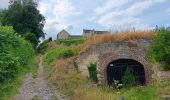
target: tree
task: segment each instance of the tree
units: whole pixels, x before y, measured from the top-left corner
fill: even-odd
[[[15,31],[19,34],[24,37],[34,45],[36,45],[38,44],[37,40],[40,38],[45,36],[45,32],[44,34],[43,29],[45,21],[45,17],[44,16],[40,14],[39,9],[38,11],[37,6],[36,2],[35,2],[31,0],[11,0],[8,9],[7,9],[3,11],[4,13],[2,19],[2,25],[9,25],[13,26]],[[32,35],[30,34],[28,35],[35,36],[30,39],[27,37],[29,32],[30,33],[32,33]],[[32,39],[35,38],[37,39]]]
[[[163,28],[161,29],[158,30],[160,31],[157,31],[155,36],[154,39],[153,43],[151,44],[149,49],[148,50],[148,55],[151,61],[154,62],[159,62],[161,65],[161,69],[164,70],[170,70],[170,30],[167,30]]]

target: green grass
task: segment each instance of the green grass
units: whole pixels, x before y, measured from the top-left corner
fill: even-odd
[[[124,96],[126,99],[127,100],[158,100],[158,87],[156,83],[154,83],[152,84],[147,86],[139,87],[141,86],[137,87],[127,88],[120,90],[120,96]]]
[[[20,86],[22,85],[23,77],[25,74],[36,69],[37,66],[35,61],[35,57],[34,57],[29,60],[27,65],[22,67],[22,69],[20,69],[20,71],[21,73],[15,78],[11,80],[4,83],[1,83],[0,86],[0,100],[13,100],[13,98],[18,92]]]
[[[82,43],[87,39],[84,37],[75,37],[67,39],[56,40],[57,45],[58,44],[61,44],[69,46],[72,45],[77,45]]]
[[[45,68],[47,77],[52,84],[54,85],[57,90],[61,91],[65,94],[72,100],[120,100],[121,96],[125,98],[125,100],[159,100],[158,93],[158,83],[156,83],[156,82],[150,85],[146,86],[136,86],[129,88],[123,88],[119,90],[117,90],[113,89],[106,85],[107,86],[97,86],[97,85],[93,83],[85,77],[82,76],[81,73],[77,72],[76,70],[74,71],[66,71],[68,61],[64,59],[62,61],[66,63],[63,63],[63,66],[60,60],[56,62],[52,65],[46,65],[49,66]],[[167,82],[165,85],[168,84]],[[45,58],[44,60],[46,60]]]
[[[45,58],[46,60],[45,61],[49,64],[53,62],[53,60],[57,59],[58,58],[66,58],[72,56],[73,56],[78,53],[78,52],[80,49],[80,48],[76,46],[71,46],[73,47],[61,48],[57,48],[50,51],[45,54]]]

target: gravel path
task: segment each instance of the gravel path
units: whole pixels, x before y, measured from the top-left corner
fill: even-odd
[[[42,57],[40,57],[40,59],[38,71],[38,76],[35,78],[34,79],[32,73],[30,73],[25,76],[23,84],[20,90],[18,96],[17,94],[16,100],[65,100],[65,97],[62,95],[58,93],[54,90],[48,86],[47,82],[43,79],[43,72]]]

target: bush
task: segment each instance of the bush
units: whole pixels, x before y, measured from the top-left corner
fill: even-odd
[[[90,63],[88,67],[89,75],[89,79],[95,82],[98,82],[97,71],[97,63]]]
[[[12,27],[8,26],[0,26],[0,83],[14,79],[21,71],[20,69],[27,64],[28,60],[34,56],[34,51],[31,44],[30,43],[26,41],[15,33]]]
[[[46,52],[49,46],[48,47],[49,40],[46,40],[42,42],[37,48],[37,52],[43,54]]]
[[[170,59],[169,61],[170,57],[170,32],[169,30],[161,29],[160,30],[156,32],[156,35],[153,42],[148,51],[148,55],[151,61],[154,62],[159,62],[161,65],[161,69],[166,70],[170,70]]]
[[[74,55],[74,52],[70,49],[66,50],[63,54],[63,57],[67,57],[66,58],[70,57]]]
[[[125,73],[125,75],[123,77],[122,82],[125,88],[126,87],[129,88],[127,87],[131,87],[137,84],[136,83],[135,77],[132,73],[131,69],[127,66]]]

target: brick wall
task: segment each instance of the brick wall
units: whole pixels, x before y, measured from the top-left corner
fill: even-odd
[[[88,74],[87,65],[88,65],[92,62],[97,62],[97,67],[99,82],[100,84],[104,84],[107,83],[107,75],[106,70],[109,63],[115,60],[120,59],[131,59],[135,60],[139,62],[143,65],[145,70],[145,74],[146,82],[149,83],[152,81],[152,75],[154,72],[152,69],[152,65],[150,64],[148,59],[146,55],[147,48],[150,44],[153,41],[149,39],[136,39],[138,40],[134,40],[117,42],[106,43],[93,45],[85,52],[79,55],[78,59],[79,67],[80,65],[80,70],[84,76],[88,76]]]

